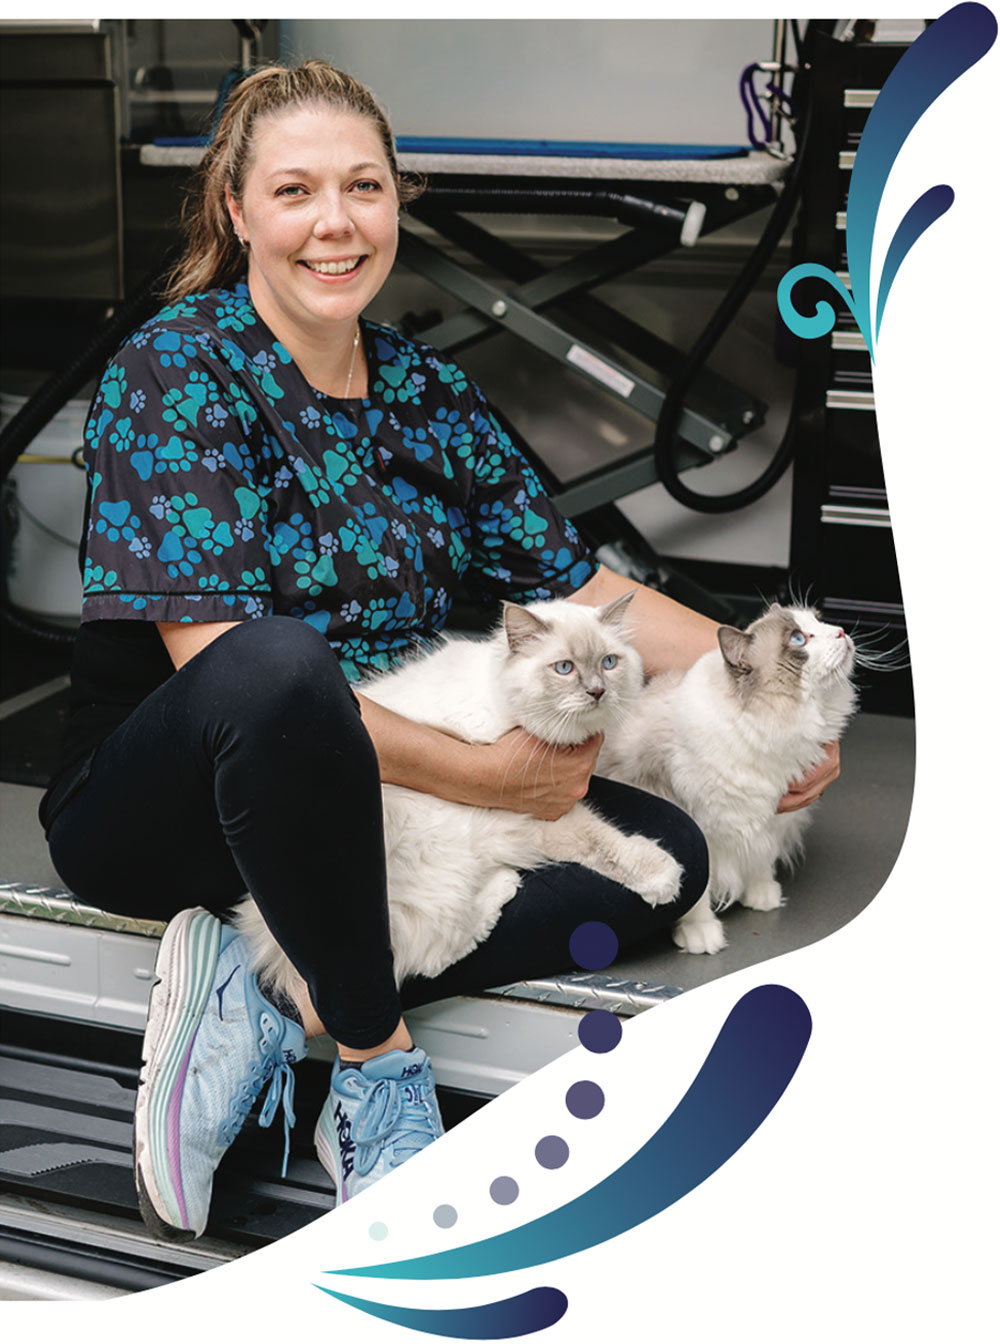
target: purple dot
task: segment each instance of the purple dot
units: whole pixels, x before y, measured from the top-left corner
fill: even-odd
[[[571,1114],[580,1119],[589,1119],[599,1114],[603,1108],[605,1099],[602,1089],[596,1084],[589,1081],[580,1081],[571,1086],[566,1095],[566,1105]]]
[[[537,1143],[535,1150],[535,1156],[538,1164],[547,1169],[556,1169],[564,1165],[569,1156],[569,1148],[563,1139],[557,1136],[546,1136]]]
[[[617,955],[619,946],[617,937],[608,925],[600,921],[588,921],[578,925],[570,936],[569,947],[571,957],[577,965],[586,970],[600,970],[611,964]]]
[[[516,1181],[509,1177],[503,1176],[495,1179],[490,1186],[490,1195],[494,1202],[501,1205],[510,1205],[518,1198],[519,1188]]]
[[[587,1050],[596,1053],[606,1053],[614,1049],[622,1038],[622,1026],[618,1018],[610,1011],[598,1009],[585,1013],[578,1026],[578,1036],[581,1043]]]

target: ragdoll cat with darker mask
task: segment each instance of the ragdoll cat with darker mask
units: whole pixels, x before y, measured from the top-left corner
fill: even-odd
[[[799,858],[813,808],[778,814],[775,808],[790,785],[822,760],[825,744],[839,740],[855,708],[856,696],[850,679],[856,655],[853,641],[838,627],[823,623],[811,608],[772,606],[744,631],[723,625],[718,632],[719,649],[705,654],[686,671],[657,675],[647,683],[631,715],[609,733],[598,762],[598,772],[674,801],[695,819],[707,839],[710,858],[709,886],[700,900],[673,928],[674,941],[685,951],[712,953],[727,945],[722,925],[714,912],[735,902],[760,911],[782,905],[782,889],[775,877],[776,865]]]
[[[583,802],[554,822],[503,809],[472,807],[393,785],[382,786],[391,939],[398,982],[412,975],[434,976],[469,952],[488,935],[506,902],[517,892],[522,872],[550,862],[578,862],[632,889],[654,906],[671,900],[678,894],[682,869],[673,857],[647,837],[625,836]],[[635,703],[643,682],[642,664],[625,631],[629,594],[599,609],[563,600],[520,606],[505,603],[503,623],[490,640],[448,638],[428,654],[358,686],[358,693],[412,720],[425,723],[473,743],[489,743],[519,726],[548,745],[574,745],[609,730]],[[248,897],[236,910],[236,922],[256,948],[254,965],[263,981],[289,993],[296,983],[294,970],[269,933],[255,904]],[[510,792],[516,793],[519,771],[548,769],[543,747],[526,762],[511,767]]]

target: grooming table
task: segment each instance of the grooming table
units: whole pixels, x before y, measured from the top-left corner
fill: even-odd
[[[403,263],[469,306],[466,311],[418,332],[423,341],[452,353],[504,328],[656,422],[665,398],[661,380],[652,380],[641,371],[642,364],[668,378],[684,359],[683,354],[593,294],[594,289],[680,247],[694,247],[701,237],[773,203],[787,166],[772,155],[733,145],[719,146],[407,137],[398,141],[401,168],[425,175],[428,188],[408,213],[476,262],[475,270],[445,254],[437,243],[408,228],[401,232],[399,256]],[[683,467],[701,465],[734,448],[741,436],[762,423],[766,408],[757,398],[708,373],[699,380],[678,424]],[[482,215],[510,214],[606,216],[625,226],[624,232],[549,269],[482,225]],[[568,517],[591,514],[657,479],[651,446],[554,488],[554,499]],[[622,363],[619,350],[640,363]],[[483,265],[497,278],[483,277]]]
[[[655,423],[665,400],[664,385],[686,357],[683,353],[591,293],[601,284],[629,273],[680,246],[694,247],[702,237],[772,204],[787,170],[786,161],[742,146],[457,138],[404,136],[396,139],[400,171],[424,175],[427,190],[406,212],[421,227],[400,229],[399,261],[466,305],[465,311],[410,332],[435,347],[452,354],[504,329],[571,369]],[[762,423],[767,407],[757,398],[705,370],[696,381],[678,424],[681,469],[705,464],[736,447],[739,439]],[[622,233],[549,268],[485,226],[481,217],[505,214],[606,217],[625,226]],[[651,445],[565,483],[547,481],[558,506],[570,518],[593,513],[658,480]],[[163,141],[140,147],[140,164],[152,167],[199,163],[204,146],[186,141]],[[651,379],[634,364],[621,362],[620,352],[655,373]],[[469,259],[456,261],[456,247]]]

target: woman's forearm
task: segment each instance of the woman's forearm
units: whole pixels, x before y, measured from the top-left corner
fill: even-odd
[[[480,754],[473,745],[426,725],[415,722],[388,709],[362,695],[358,696],[364,724],[376,748],[382,782],[401,785],[453,800],[479,804],[483,787]]]
[[[455,802],[527,813],[548,820],[557,820],[585,795],[600,747],[599,737],[574,747],[551,747],[518,728],[490,744],[471,744],[436,729],[405,718],[359,695],[363,721],[376,749],[382,782],[400,785]]]

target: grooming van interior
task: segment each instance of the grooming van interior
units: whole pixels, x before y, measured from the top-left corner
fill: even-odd
[[[861,708],[843,740],[843,776],[818,805],[803,865],[787,878],[782,909],[726,911],[727,947],[712,956],[682,954],[668,937],[597,972],[506,986],[406,1014],[415,1039],[433,1058],[447,1126],[577,1043],[580,1014],[599,1005],[627,1018],[739,968],[815,941],[844,925],[880,891],[902,844],[913,784],[913,714],[903,612],[865,342],[845,308],[828,338],[800,342],[780,322],[774,297],[782,274],[804,259],[846,276],[845,213],[853,158],[878,91],[924,24],[897,20],[431,21],[140,20],[0,21],[0,295],[3,301],[0,778],[0,1298],[110,1297],[201,1272],[298,1228],[331,1207],[331,1186],[300,1124],[284,1182],[278,1131],[248,1124],[219,1169],[208,1235],[190,1246],[153,1242],[139,1218],[131,1168],[131,1124],[150,977],[162,927],[78,904],[51,867],[36,814],[66,711],[70,648],[82,593],[76,559],[85,494],[80,450],[88,402],[108,357],[155,305],[155,288],[175,245],[181,198],[225,94],[253,65],[323,56],[374,89],[394,121],[401,169],[423,174],[427,190],[403,217],[397,268],[368,315],[453,354],[500,410],[554,498],[607,565],[723,622],[745,626],[769,600],[810,602],[875,656],[857,671]],[[299,1114],[318,1110],[333,1046],[321,1037],[297,1073]],[[468,605],[455,609],[453,627],[481,631],[494,619]]]

